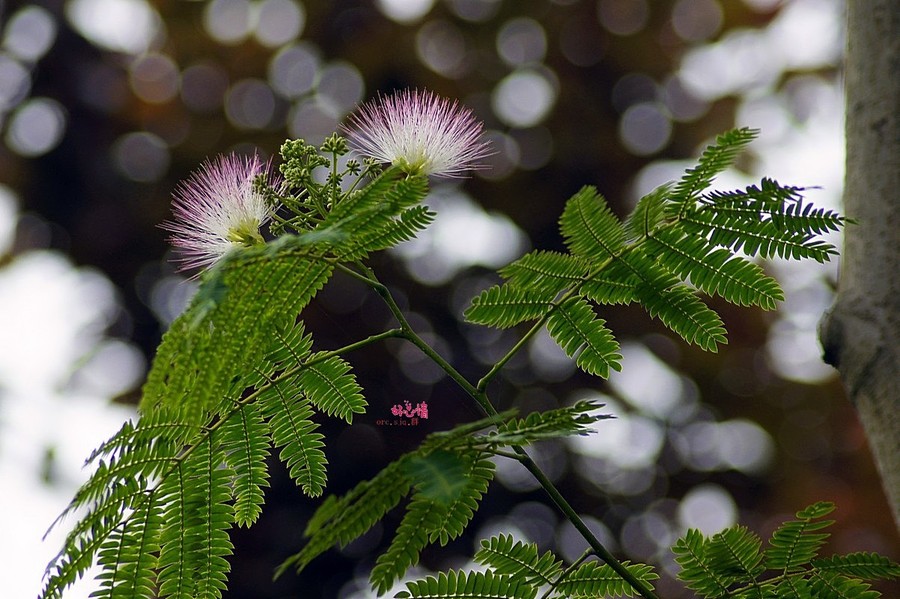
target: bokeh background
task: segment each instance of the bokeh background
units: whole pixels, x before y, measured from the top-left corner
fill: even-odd
[[[556,221],[567,198],[583,184],[597,185],[619,214],[626,214],[640,195],[678,175],[716,134],[737,125],[761,128],[762,136],[718,184],[728,189],[771,176],[783,183],[814,186],[808,197],[822,206],[839,207],[843,172],[841,62],[844,40],[843,4],[836,0],[44,0],[0,3],[0,569],[5,597],[35,596],[44,566],[58,549],[65,523],[43,543],[41,535],[84,478],[82,459],[134,412],[140,384],[161,334],[187,303],[195,284],[174,268],[160,223],[168,217],[171,189],[209,156],[234,151],[273,155],[286,137],[320,142],[363,100],[401,88],[427,88],[467,104],[483,122],[496,152],[488,169],[464,181],[436,184],[429,201],[440,218],[422,238],[373,260],[427,338],[465,374],[477,379],[523,331],[496,332],[466,325],[459,316],[471,297],[496,280],[492,271],[532,248],[560,248]],[[820,360],[815,325],[831,301],[838,265],[768,264],[786,289],[787,300],[775,314],[715,302],[730,332],[728,346],[715,355],[689,348],[637,309],[615,308],[603,312],[623,344],[624,370],[606,382],[580,374],[546,336],[539,336],[511,362],[491,391],[498,407],[530,411],[600,396],[617,419],[600,422],[595,436],[539,445],[532,453],[604,541],[622,557],[658,565],[662,597],[683,597],[667,547],[690,525],[711,533],[739,521],[764,536],[795,511],[819,499],[839,504],[831,551],[880,551],[897,558],[900,546],[861,428],[834,372]],[[470,401],[411,347],[397,342],[348,356],[368,396],[369,412],[349,427],[325,420],[331,492],[343,492],[434,431],[480,416]],[[253,529],[236,531],[229,597],[367,597],[365,575],[402,516],[396,512],[361,540],[317,559],[305,572],[271,581],[273,568],[302,545],[302,528],[318,502],[302,497],[274,459],[265,515]],[[482,537],[507,529],[574,560],[586,546],[517,463],[499,462],[498,476],[467,534],[444,550],[427,550],[416,573],[464,565]],[[305,314],[321,349],[334,348],[391,325],[376,296],[352,280],[336,276]],[[407,401],[429,405],[429,418],[412,427],[379,426],[394,404]],[[93,584],[83,580],[71,595],[86,598]]]

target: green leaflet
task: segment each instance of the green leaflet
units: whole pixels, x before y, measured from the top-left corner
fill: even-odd
[[[314,413],[307,400],[293,379],[286,379],[272,384],[260,396],[261,409],[268,419],[270,427],[272,443],[281,450],[279,456],[288,468],[290,477],[310,496],[319,496],[323,492],[326,481],[326,468],[327,460],[322,448],[324,448],[323,435],[317,432],[318,426],[311,419]]]
[[[766,552],[766,568],[788,572],[795,571],[808,564],[817,555],[818,551],[830,535],[821,531],[833,524],[834,520],[819,520],[834,510],[834,505],[828,502],[820,502],[798,512],[796,520],[786,522],[774,531],[770,540],[770,547]]]
[[[324,486],[325,459],[320,438],[309,421],[308,402],[282,402],[276,411],[266,410],[267,396],[278,396],[277,381],[290,380],[292,397],[306,385],[326,410],[346,418],[363,408],[349,367],[335,357],[316,360],[310,353],[311,341],[293,317],[327,280],[332,268],[300,238],[285,238],[266,247],[234,253],[206,277],[194,302],[167,333],[145,387],[142,418],[135,424],[129,423],[90,457],[96,469],[66,512],[80,507],[88,511],[72,530],[58,559],[48,567],[44,597],[57,596],[97,559],[102,567],[100,597],[143,597],[158,591],[159,597],[219,597],[225,586],[231,547],[227,532],[234,524],[249,525],[259,517],[268,479],[266,462],[271,440],[279,446],[293,476],[308,494],[319,494]],[[304,379],[306,364],[336,381],[326,391]]]
[[[258,403],[250,403],[239,409],[236,414],[224,422],[218,439],[223,449],[223,460],[233,473],[235,523],[241,526],[249,526],[257,520],[261,512],[264,499],[264,488],[268,486],[269,475],[266,466],[270,443],[269,428]]]
[[[545,296],[530,289],[507,284],[500,286],[495,286],[486,290],[473,300],[472,305],[466,310],[465,317],[469,322],[502,328],[508,328],[523,322],[537,319],[543,316],[552,305],[547,300]]]
[[[722,248],[711,247],[708,241],[702,238],[664,229],[647,240],[647,251],[663,264],[667,269],[710,295],[718,295],[732,303],[745,306],[756,305],[770,311],[784,298],[782,290],[776,280],[764,274],[760,267]]]
[[[597,318],[587,302],[579,298],[571,298],[558,306],[548,317],[547,328],[550,335],[570,358],[574,358],[577,365],[586,372],[608,378],[611,369],[621,370],[620,362],[619,346],[602,319]]]
[[[562,572],[562,563],[552,552],[548,551],[541,555],[536,544],[516,541],[513,536],[502,534],[482,541],[480,550],[475,554],[474,559],[481,564],[489,566],[497,573],[507,575],[516,580],[520,579],[527,584],[534,586],[553,584]]]
[[[744,147],[757,137],[758,130],[742,128],[729,131],[716,137],[716,143],[706,148],[702,154],[696,166],[688,170],[685,174],[673,187],[669,198],[668,213],[682,216],[694,207],[694,203],[701,193],[709,187],[716,176],[731,166]]]
[[[399,593],[395,596],[402,599],[420,598],[472,599],[476,598],[490,599],[494,598],[525,599],[533,599],[536,595],[537,589],[518,581],[512,581],[505,575],[496,575],[490,571],[480,572],[449,571],[439,573],[437,577],[430,576],[422,580],[407,583],[407,590]]]
[[[876,553],[864,552],[855,552],[844,555],[836,555],[825,558],[813,559],[810,564],[817,570],[823,573],[830,573],[867,579],[872,580],[900,578],[900,566],[887,558]]]
[[[594,188],[585,186],[567,202],[560,220],[560,230],[567,246],[572,254],[584,257],[594,262],[614,257],[624,248],[625,231],[617,217],[611,212],[605,200]]]
[[[428,544],[439,540],[443,545],[460,535],[477,510],[481,499],[493,477],[494,469],[493,463],[481,458],[479,452],[460,450],[453,452],[439,450],[430,454],[413,453],[404,460],[404,470],[415,483],[415,491],[388,550],[379,557],[370,575],[370,581],[379,594],[386,592],[409,567],[418,563],[420,551]],[[446,465],[450,470],[435,468]]]

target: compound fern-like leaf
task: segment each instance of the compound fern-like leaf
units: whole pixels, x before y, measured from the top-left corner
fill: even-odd
[[[649,257],[640,255],[633,252],[627,256],[627,261],[640,280],[635,289],[635,294],[645,310],[688,342],[695,344],[705,350],[715,352],[720,344],[726,343],[726,332],[720,317],[691,292],[685,285],[679,283],[677,278],[654,263]]]
[[[761,550],[761,541],[758,536],[742,526],[732,526],[713,536],[706,548],[706,553],[705,557],[710,567],[720,579],[735,582],[743,581],[755,586],[755,580],[764,572],[763,557]]]
[[[869,584],[855,578],[850,578],[831,573],[824,573],[814,572],[809,584],[812,597],[818,598],[841,599],[876,599],[881,596],[877,591],[872,590]]]

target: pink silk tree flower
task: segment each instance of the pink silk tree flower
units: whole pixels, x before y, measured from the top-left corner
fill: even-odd
[[[483,126],[466,107],[427,91],[405,90],[386,97],[379,97],[362,106],[352,115],[344,128],[351,146],[362,155],[383,162],[391,163],[407,173],[433,175],[439,177],[462,177],[466,171],[485,167],[479,161],[491,154],[489,144],[481,139]]]
[[[175,190],[173,197],[173,220],[163,223],[160,227],[171,232],[170,242],[180,253],[181,270],[211,266],[234,247],[246,247],[265,243],[258,229],[272,217],[263,196],[254,187],[254,179],[268,170],[258,156],[246,157],[229,155],[205,163]]]

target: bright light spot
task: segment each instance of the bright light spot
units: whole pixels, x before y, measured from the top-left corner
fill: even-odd
[[[66,382],[71,373],[71,365],[88,352],[115,309],[113,286],[102,275],[88,270],[76,270],[60,255],[48,252],[31,252],[20,256],[0,270],[0,379],[5,387],[18,391],[49,392]]]
[[[28,95],[31,83],[29,71],[18,61],[4,54],[0,54],[0,114],[14,107]]]
[[[205,27],[210,36],[222,44],[235,45],[244,40],[250,33],[253,27],[252,5],[246,0],[214,0],[205,6],[203,18]]]
[[[734,419],[719,423],[707,421],[696,421],[672,433],[672,442],[683,463],[692,469],[700,471],[718,471],[732,469],[751,475],[761,475],[768,469],[775,455],[775,446],[772,437],[756,423],[743,419]]]
[[[15,13],[9,20],[6,26],[6,32],[3,42],[4,48],[22,60],[32,62],[39,60],[49,49],[55,40],[57,31],[57,24],[53,17],[48,11],[41,7],[32,5],[24,7]]]
[[[467,49],[466,38],[455,25],[443,20],[435,20],[427,23],[420,28],[416,35],[416,49],[417,55],[422,63],[432,70],[446,77],[454,78],[463,75],[467,70]]]
[[[402,23],[412,23],[419,20],[429,12],[434,4],[434,0],[377,0],[376,3],[381,12],[393,20]]]
[[[836,377],[837,371],[822,360],[822,350],[819,344],[816,326],[800,326],[785,319],[780,319],[770,328],[766,348],[769,366],[784,379],[811,384],[821,383]]]
[[[548,115],[556,100],[557,93],[555,85],[542,74],[536,71],[522,69],[512,73],[499,82],[491,95],[492,107],[496,115],[505,123],[511,126],[524,128],[537,125]]]
[[[178,94],[180,82],[178,66],[170,57],[160,54],[151,53],[138,58],[132,65],[129,72],[132,89],[138,97],[147,102],[154,103],[164,103],[172,99]]]
[[[257,24],[255,34],[256,39],[263,45],[271,48],[278,47],[298,37],[303,29],[306,17],[303,5],[293,0],[263,0],[257,8]]]
[[[506,22],[497,33],[497,51],[501,58],[509,65],[515,67],[534,63],[538,63],[544,59],[547,47],[546,35],[542,26],[535,20],[524,17],[519,17]]]
[[[701,100],[712,100],[728,95],[766,86],[776,81],[784,68],[784,57],[779,50],[779,46],[773,43],[764,32],[742,29],[729,31],[719,42],[690,50],[684,55],[678,75],[686,90]]]
[[[286,98],[296,98],[310,92],[316,84],[320,69],[320,54],[317,48],[307,43],[284,47],[271,60],[268,71],[269,82],[276,91]]]
[[[148,132],[134,132],[122,136],[113,144],[112,153],[116,165],[123,174],[129,179],[140,182],[151,182],[158,181],[167,172],[170,162],[170,153],[168,147],[162,139]]]
[[[721,27],[723,19],[722,8],[717,0],[678,0],[672,11],[672,24],[675,31],[682,39],[693,42],[700,41],[714,36]]]
[[[7,129],[6,142],[9,148],[22,156],[33,157],[43,155],[56,147],[61,140],[65,131],[66,123],[66,116],[63,108],[57,101],[47,98],[33,98],[19,106],[13,114]]]
[[[677,75],[672,75],[666,81],[663,87],[663,97],[667,111],[675,121],[691,122],[705,115],[709,108],[708,103],[696,97],[687,90]]]
[[[525,234],[504,215],[497,213],[486,213],[466,195],[459,190],[447,187],[437,187],[425,201],[437,214],[435,222],[415,239],[400,245],[393,250],[404,260],[407,270],[420,281],[427,284],[438,285],[447,282],[461,270],[474,265],[496,268],[506,264],[522,253],[526,244]]]
[[[336,113],[343,115],[351,111],[362,98],[364,93],[364,82],[361,74],[355,66],[345,61],[335,61],[324,68],[321,72],[318,83],[317,91],[323,103],[330,105]]]
[[[787,66],[794,69],[809,69],[837,64],[840,60],[844,46],[843,32],[844,10],[843,2],[823,2],[819,0],[795,0],[785,4],[767,31],[767,41],[775,45],[780,51]]]
[[[743,0],[744,4],[761,13],[768,13],[773,11],[781,4],[783,4],[784,0]]]
[[[114,397],[135,388],[140,382],[145,372],[146,364],[142,353],[134,346],[118,340],[111,340],[102,343],[91,356],[89,361],[77,371],[77,382],[79,390],[83,389],[92,395],[107,397]]]
[[[643,29],[648,20],[650,11],[646,0],[599,0],[597,11],[599,21],[607,30],[616,35],[625,36],[633,34]]]
[[[75,269],[62,255],[51,252],[27,252],[0,268],[0,387],[4,388],[0,411],[0,480],[4,481],[0,499],[0,526],[6,539],[15,539],[15,543],[0,543],[0,560],[6,569],[3,583],[4,595],[19,597],[38,596],[42,571],[61,546],[72,521],[63,522],[43,542],[40,537],[86,477],[82,460],[104,439],[108,438],[134,410],[108,404],[108,397],[87,396],[72,390],[81,361],[102,343],[102,333],[116,309],[113,286],[102,275],[86,269]],[[85,599],[98,587],[91,571],[65,594],[75,599]],[[104,370],[128,367],[131,378],[136,373],[123,362],[113,363],[108,350],[125,344],[101,345],[94,359],[104,359]],[[51,485],[42,480],[42,472],[49,474]],[[121,388],[127,381],[119,377],[116,387]],[[113,378],[127,373],[108,372]]]
[[[668,552],[671,544],[675,541],[677,536],[671,524],[665,515],[656,510],[650,509],[638,513],[628,518],[622,528],[621,535],[622,547],[629,555],[635,558],[649,561],[656,557],[661,550]]]
[[[94,44],[113,51],[137,54],[147,51],[162,28],[162,22],[156,11],[144,0],[72,0],[66,4],[66,14],[69,21],[79,33]]]
[[[703,484],[689,491],[682,500],[678,508],[678,518],[682,529],[694,528],[699,530],[706,535],[712,535],[736,523],[737,519],[737,508],[734,500],[729,493],[720,486],[715,484]]]
[[[642,156],[650,155],[660,151],[668,144],[672,133],[672,124],[668,117],[656,102],[648,102],[631,106],[626,110],[619,123],[619,136],[626,149],[635,155]]]
[[[719,448],[721,457],[724,464],[736,470],[750,474],[762,474],[767,470],[775,456],[775,448],[773,438],[761,427],[752,421],[741,419],[734,419],[719,423],[719,433],[720,437]]]
[[[645,414],[663,419],[671,414],[681,403],[684,390],[681,378],[641,343],[623,343],[621,349],[623,368],[621,372],[613,371],[609,379],[611,387],[633,406]]]
[[[18,202],[16,197],[12,190],[4,185],[0,184],[0,257],[8,252],[14,243],[17,223],[18,219],[17,214],[17,208]]]
[[[225,111],[228,118],[236,127],[246,129],[262,129],[269,125],[273,118],[275,110],[275,99],[273,91],[266,82],[258,79],[245,79],[234,84],[227,93],[225,99]]]
[[[587,456],[610,461],[615,468],[626,469],[642,469],[654,464],[662,448],[665,438],[662,426],[652,419],[629,413],[614,400],[605,396],[595,397],[607,405],[603,412],[615,415],[614,419],[599,420],[590,427],[597,433],[584,436],[568,437],[567,441],[574,452]]]

